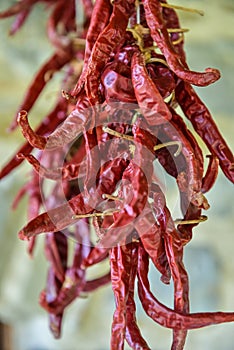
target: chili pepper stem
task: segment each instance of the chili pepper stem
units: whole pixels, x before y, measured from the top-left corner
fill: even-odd
[[[106,132],[111,135],[121,138],[126,139],[130,141],[133,141],[134,139],[134,137],[132,136],[123,134],[116,131],[108,127],[105,126],[102,128],[104,132]]]
[[[195,224],[203,222],[207,220],[208,219],[207,216],[203,215],[198,219],[184,220],[178,219],[174,220],[174,222],[176,225],[180,225]]]
[[[160,149],[165,147],[177,145],[178,147],[177,151],[174,154],[175,158],[176,157],[180,154],[182,150],[182,146],[181,142],[177,141],[170,141],[168,142],[154,146],[154,151],[156,151]]]
[[[170,8],[178,10],[182,10],[183,11],[195,13],[201,15],[199,16],[204,16],[204,11],[198,9],[185,7],[177,5],[164,3],[161,3],[161,6],[166,8]]]
[[[105,211],[101,213],[97,212],[97,213],[84,214],[78,215],[73,215],[72,218],[73,220],[78,219],[86,218],[97,217],[111,216],[115,213],[119,212],[119,210],[114,210],[116,211]]]

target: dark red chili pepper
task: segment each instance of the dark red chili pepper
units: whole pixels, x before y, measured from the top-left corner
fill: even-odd
[[[104,87],[105,94],[105,98],[108,104],[109,103],[115,101],[119,101],[123,102],[134,103],[136,102],[136,98],[134,92],[131,79],[120,74],[114,70],[113,71],[109,65],[104,71],[102,74],[101,79],[102,83]]]
[[[156,191],[155,192],[153,197],[155,202],[153,204],[156,209],[156,216],[159,223],[164,236],[165,248],[168,261],[174,284],[174,310],[178,312],[185,313],[189,313],[189,294],[188,296],[189,287],[188,276],[183,263],[183,245],[179,235],[176,230],[169,211],[166,205],[166,200],[162,192],[158,186]],[[173,330],[173,339],[172,350],[183,349],[186,340],[187,332],[183,330]]]
[[[142,336],[139,328],[137,324],[136,315],[136,307],[134,299],[135,280],[137,272],[138,252],[138,243],[133,242],[129,244],[130,250],[130,254],[131,254],[129,263],[131,268],[130,272],[129,287],[128,296],[126,306],[126,329],[125,336],[126,340],[131,348],[135,350],[140,350],[138,349],[146,350],[150,349],[148,345]]]
[[[169,268],[168,261],[165,248],[164,239],[162,234],[161,229],[155,219],[152,209],[146,209],[146,214],[134,225],[138,233],[143,246],[155,266],[161,274],[161,279],[164,283],[169,284],[171,276],[171,272]]]
[[[51,79],[56,71],[58,71],[71,60],[71,53],[67,52],[55,52],[40,69],[34,78],[29,87],[25,97],[18,110],[26,110],[28,113],[32,107],[49,80]],[[17,126],[17,121],[18,113],[10,126],[10,130],[14,130]]]
[[[27,9],[34,5],[34,3],[40,0],[23,0],[19,2],[16,2],[18,3],[12,5],[11,7],[4,11],[0,12],[0,17],[1,19],[17,15],[18,14],[25,11]]]
[[[126,306],[128,297],[129,289],[129,283],[131,267],[131,253],[129,245],[127,245],[123,242],[119,244],[111,249],[110,253],[111,275],[112,290],[114,292],[116,308],[113,317],[112,327],[111,344],[111,350],[120,350],[124,349],[124,343],[126,328]]]
[[[91,280],[86,281],[83,290],[83,292],[88,292],[88,293],[93,291],[100,287],[101,287],[111,282],[111,275],[109,271],[108,273],[98,278]]]
[[[177,177],[177,182],[179,189],[183,192],[187,192],[189,200],[195,205],[202,207],[206,209],[209,208],[207,201],[201,192],[203,169],[203,161],[201,151],[195,140],[191,136],[184,123],[180,117],[173,111],[173,118],[168,124],[164,124],[162,128],[163,132],[167,135],[170,140],[176,141],[180,143],[182,147],[181,151],[185,158],[187,166],[186,172],[181,172]],[[195,149],[197,150],[197,154],[195,157]]]
[[[70,6],[67,6],[64,10],[64,2],[62,1],[58,1],[51,14],[48,20],[47,25],[47,34],[50,41],[56,48],[60,50],[64,50],[69,49],[69,47],[72,43],[72,39],[68,37],[64,32],[62,35],[58,32],[57,28],[59,24],[63,23],[63,32],[68,24],[67,22],[69,21],[71,26],[72,20],[72,18],[67,18],[69,14],[74,16],[74,6],[75,1],[73,0],[70,2]],[[66,18],[67,19],[65,21],[64,18]],[[73,17],[73,21],[74,23],[74,19]]]
[[[46,167],[43,166],[33,155],[27,155],[20,153],[19,152],[18,156],[20,160],[22,158],[27,160],[34,168],[37,173],[42,177],[48,178],[53,180],[57,180],[62,178],[64,180],[69,180],[67,181],[81,177],[85,175],[86,174],[81,173],[80,168],[81,163],[85,155],[85,149],[84,144],[81,144],[79,148],[79,152],[77,153],[75,158],[70,162],[68,164],[66,163],[63,167],[50,169]]]
[[[138,277],[138,293],[145,312],[156,322],[173,330],[172,350],[183,350],[188,330],[218,323],[234,321],[234,313],[189,313],[188,276],[183,264],[183,252],[185,244],[192,238],[192,229],[202,221],[202,209],[208,209],[209,205],[203,194],[213,186],[217,175],[218,160],[227,177],[233,181],[233,157],[209,114],[188,83],[204,86],[216,81],[220,75],[216,69],[207,69],[205,73],[197,73],[189,70],[183,48],[183,33],[176,13],[173,8],[165,8],[166,0],[144,0],[141,5],[132,0],[116,0],[113,4],[108,0],[96,0],[93,10],[92,0],[82,0],[81,5],[84,9],[83,29],[76,20],[79,9],[75,1],[55,0],[41,0],[50,9],[47,32],[50,41],[58,50],[38,72],[27,93],[18,120],[24,136],[29,142],[22,147],[18,155],[28,160],[37,172],[33,172],[32,177],[22,189],[15,201],[14,206],[25,193],[29,195],[29,222],[19,233],[20,239],[29,239],[31,254],[37,234],[46,232],[45,255],[50,264],[46,287],[40,296],[40,304],[49,314],[50,329],[56,338],[60,336],[63,313],[68,305],[79,297],[111,282],[116,304],[112,327],[111,350],[124,349],[125,339],[133,350],[149,349],[137,326],[134,288],[136,273]],[[28,123],[27,113],[38,98],[48,79],[66,64],[66,70],[62,84],[63,99],[59,98],[54,109],[46,118],[35,132]],[[157,157],[164,170],[176,179],[179,191],[182,219],[173,221],[153,163]],[[149,257],[162,275],[161,280],[168,284],[172,276],[174,287],[174,309],[170,309],[159,302],[151,292],[148,277]],[[0,18],[17,14],[12,29],[12,34],[21,27],[33,7],[39,0],[24,0],[1,14]],[[181,107],[212,153],[205,175],[203,168],[203,154],[197,142],[175,110],[177,104]],[[88,267],[108,259],[110,254],[111,271],[92,280],[87,280],[86,271]],[[44,199],[48,211],[39,215],[42,205],[40,191],[44,192],[44,181],[46,177],[58,180]],[[23,160],[14,158],[2,170],[0,177],[5,176]],[[43,149],[35,157],[29,154],[34,148]],[[96,243],[89,225],[91,221],[96,234]],[[71,246],[67,243],[69,238],[76,242]],[[71,265],[67,256],[73,255]],[[85,64],[81,73],[82,59]],[[156,47],[162,51],[156,54]]]
[[[9,35],[14,35],[23,25],[27,19],[30,14],[31,10],[30,7],[29,9],[25,9],[25,10],[17,14],[15,19],[11,26],[9,33]],[[0,16],[1,18],[1,13]]]
[[[178,53],[175,50],[171,43],[168,32],[162,17],[162,8],[159,0],[144,0],[143,4],[145,12],[147,24],[150,29],[151,35],[154,41],[155,41],[165,57],[168,64],[171,70],[180,78],[192,84],[199,86],[206,86],[216,81],[220,78],[220,74],[217,69],[207,68],[205,72],[201,73],[190,71],[180,62]]]
[[[41,294],[40,301],[41,306],[53,314],[58,315],[62,313],[67,305],[69,305],[82,291],[84,287],[85,283],[85,270],[81,266],[82,262],[87,256],[89,252],[90,247],[91,246],[87,245],[89,239],[87,229],[87,222],[81,219],[76,228],[76,237],[79,238],[79,243],[76,243],[72,266],[66,269],[65,276],[63,283],[57,295],[53,300],[48,302],[45,299],[45,294],[43,293]],[[83,235],[82,236],[80,230],[84,230]]]
[[[162,10],[162,14],[165,25],[168,28],[177,28],[175,29],[181,28],[180,24],[179,19],[175,10],[172,8],[163,7]],[[180,58],[180,59],[184,64],[185,60],[185,54],[183,46],[184,46],[184,40],[181,40],[181,42],[177,43],[175,49],[179,54]],[[179,33],[172,33],[174,32],[170,33],[170,38],[171,42],[176,41],[179,39]],[[166,4],[166,0],[162,0],[161,2]]]
[[[86,39],[85,55],[84,60],[83,70],[81,76],[77,82],[76,86],[74,88],[71,93],[72,96],[77,97],[81,90],[84,85],[87,78],[88,69],[88,65],[92,51],[93,47],[99,36],[103,31],[107,25],[110,18],[111,13],[112,9],[112,6],[109,0],[97,0],[95,2],[90,24],[87,34]]]
[[[153,295],[150,289],[149,282],[147,277],[148,269],[148,255],[140,245],[139,247],[138,274],[138,291],[139,295],[142,305],[148,316],[161,325],[165,327],[179,330],[184,329],[195,329],[211,325],[228,322],[234,322],[234,312],[218,312],[196,313],[185,314],[176,312],[160,303]]]
[[[136,1],[130,0],[128,1],[118,0],[113,3],[113,10],[108,24],[102,32],[98,37],[93,47],[92,52],[90,56],[85,85],[85,88],[91,105],[94,105],[99,102],[99,95],[98,90],[101,73],[106,63],[110,60],[110,55],[120,43],[125,35],[125,33],[128,23],[128,21],[135,8],[134,5]]]
[[[195,130],[201,137],[212,154],[218,158],[220,166],[223,172],[230,181],[234,183],[234,157],[231,151],[218,129],[208,109],[207,108],[197,95],[191,85],[181,81],[178,85],[176,89],[176,98],[186,116],[191,122]]]
[[[49,303],[56,299],[57,296],[61,287],[61,283],[57,278],[52,267],[50,266],[48,271],[46,291],[43,291],[43,296],[46,300]],[[56,315],[52,313],[49,313],[49,327],[54,337],[57,339],[60,337],[61,333],[61,329],[62,323],[63,313]]]
[[[46,212],[41,214],[29,222],[19,233],[20,239],[28,239],[31,237],[44,232],[55,232],[63,229],[77,220],[72,217],[76,214],[77,215],[92,213],[93,208],[85,204],[84,197],[82,193],[81,193],[71,199],[65,204],[53,209],[51,209]]]
[[[52,111],[49,114],[41,123],[38,127],[35,132],[39,135],[43,135],[54,130],[65,118],[66,116],[67,107],[68,103],[65,99],[59,99],[58,103],[56,105]],[[19,158],[16,154],[10,161],[8,161],[6,165],[1,169],[0,174],[0,179],[4,177],[10,173],[10,172],[21,164],[23,160],[23,158]],[[31,144],[27,142],[17,151],[17,154],[22,153],[22,154],[26,154],[30,153],[33,148]]]
[[[72,111],[69,116],[65,119],[64,123],[60,126],[52,133],[48,136],[42,136],[37,134],[29,125],[26,111],[21,111],[18,116],[18,122],[21,127],[24,136],[33,147],[41,149],[56,149],[65,145],[76,139],[83,131],[85,125],[89,119],[89,111],[82,112],[81,106],[85,109],[87,101],[84,96],[79,103],[79,109],[77,108]]]
[[[218,174],[219,160],[216,156],[208,155],[210,156],[206,156],[209,158],[209,162],[205,175],[202,180],[202,193],[206,193],[207,192],[211,189],[214,184]]]
[[[172,93],[176,86],[175,81],[174,75],[172,71],[159,62],[160,63],[154,62],[156,63],[147,63],[146,66],[148,74],[156,86],[162,97],[164,99],[169,96]],[[163,56],[159,57],[162,58]]]
[[[164,101],[156,86],[151,79],[148,74],[147,70],[145,66],[143,55],[139,52],[135,52],[132,58],[132,80],[135,93],[139,106],[145,118],[149,125],[153,126],[162,124],[168,122],[171,118],[171,113]]]
[[[63,283],[65,274],[65,270],[67,263],[67,249],[68,249],[66,236],[61,232],[52,232],[46,234],[45,243],[45,252],[47,259],[50,263],[54,271],[54,273],[57,279],[62,283]]]

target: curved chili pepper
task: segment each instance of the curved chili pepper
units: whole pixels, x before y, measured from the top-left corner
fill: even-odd
[[[49,114],[41,123],[37,128],[35,132],[39,135],[41,135],[45,134],[49,131],[52,131],[65,119],[66,115],[67,106],[68,102],[64,99],[63,99],[58,101],[58,102],[54,108]],[[8,175],[11,171],[17,167],[22,163],[24,159],[20,158],[16,155],[9,161],[8,161],[6,165],[1,169],[0,174],[0,179]],[[30,153],[33,148],[31,144],[27,142],[17,151],[17,154],[21,153],[24,154]]]
[[[177,14],[175,10],[172,8],[163,7],[162,10],[162,14],[164,22],[167,28],[180,28],[180,22]],[[177,43],[175,50],[179,53],[180,59],[184,64],[185,60],[185,54],[183,46],[184,46],[184,40],[181,40],[181,42]],[[177,33],[170,33],[170,38],[171,42],[176,41],[179,39],[179,34]],[[167,3],[165,2],[167,1],[163,0],[160,2]]]
[[[71,18],[66,18],[66,21],[64,21],[64,17],[73,17],[71,16],[72,14],[74,18],[74,5],[75,1],[73,0],[70,2],[70,6],[64,6],[64,2],[62,1],[58,1],[51,14],[48,20],[47,25],[47,34],[50,41],[56,48],[60,50],[64,50],[69,49],[69,47],[72,43],[72,39],[65,35],[62,35],[58,33],[57,27],[59,23],[63,23],[63,29],[64,31],[68,23],[66,22],[72,22]],[[70,16],[66,16],[69,15],[70,13]]]
[[[96,41],[93,47],[92,52],[90,56],[85,85],[85,89],[91,105],[94,105],[99,102],[99,95],[98,90],[101,73],[105,65],[109,60],[111,54],[121,41],[125,35],[125,33],[128,23],[130,17],[134,10],[135,1],[133,0],[126,1],[122,0],[118,0],[114,2],[113,9],[110,19],[108,24],[99,36]]]
[[[206,86],[216,81],[220,78],[220,74],[217,69],[207,68],[204,73],[200,73],[189,70],[181,64],[178,54],[175,50],[171,43],[168,32],[163,20],[162,15],[162,8],[159,0],[144,0],[143,4],[145,12],[147,24],[150,29],[151,35],[154,41],[155,41],[165,57],[168,64],[171,70],[180,78],[192,84],[199,86]]]
[[[19,152],[17,156],[18,156],[20,160],[22,158],[27,160],[34,168],[37,173],[42,177],[43,177],[54,180],[62,179],[65,180],[69,180],[67,181],[83,176],[83,172],[82,175],[80,171],[80,166],[85,154],[84,144],[79,147],[79,151],[76,156],[69,164],[66,164],[62,167],[58,168],[48,169],[49,168],[43,166],[32,154],[28,155],[20,153]]]
[[[78,215],[85,214],[92,212],[93,208],[85,204],[85,199],[82,193],[81,193],[71,199],[65,204],[53,209],[51,209],[46,212],[41,214],[29,222],[19,233],[19,238],[24,240],[41,233],[46,232],[55,232],[63,229],[69,225],[75,223],[76,219],[73,218],[74,214]]]
[[[148,268],[148,255],[140,245],[139,247],[138,274],[138,293],[143,307],[148,316],[161,325],[168,328],[176,329],[181,330],[191,329],[195,329],[221,323],[230,322],[234,322],[234,312],[218,312],[196,313],[185,314],[176,312],[160,303],[153,295],[150,289],[149,283],[147,278]]]
[[[215,182],[218,174],[219,163],[219,159],[215,156],[210,155],[206,157],[210,158],[209,159],[209,162],[205,175],[202,180],[202,193],[206,193],[207,192],[211,189]]]
[[[26,10],[32,6],[37,2],[41,0],[23,0],[19,2],[16,2],[18,3],[12,5],[11,7],[4,11],[0,12],[0,17],[1,19],[17,15],[18,14],[21,12]]]
[[[21,127],[24,136],[33,147],[41,149],[55,149],[63,146],[74,140],[83,132],[84,126],[89,118],[88,112],[84,113],[81,108],[75,108],[65,120],[62,125],[55,130],[48,136],[42,136],[37,134],[31,127],[28,122],[27,113],[25,110],[21,111],[18,116],[18,122]],[[85,108],[85,99],[82,99],[82,103]]]
[[[129,243],[130,251],[130,255],[131,253],[129,264],[130,262],[131,268],[129,282],[129,288],[127,301],[126,306],[126,327],[125,336],[126,340],[131,348],[135,350],[140,350],[138,349],[146,350],[150,349],[144,338],[142,336],[137,324],[136,317],[136,307],[134,299],[134,294],[135,280],[137,272],[138,252],[138,243],[132,242]]]
[[[138,104],[142,111],[145,118],[149,125],[153,126],[162,124],[168,122],[171,118],[171,113],[158,90],[148,74],[146,67],[145,67],[143,55],[139,52],[134,52],[132,59],[132,81],[134,89]]]
[[[54,53],[40,69],[35,76],[29,87],[27,92],[18,110],[18,111],[25,110],[29,112],[32,107],[42,91],[48,82],[53,76],[56,71],[58,71],[70,61],[72,57],[70,52],[63,52],[59,51]],[[9,129],[12,131],[17,127],[17,123],[18,113],[17,113]]]
[[[98,288],[103,286],[111,282],[111,275],[109,271],[108,273],[98,278],[91,280],[86,281],[83,290],[85,292],[91,292],[97,289]]]
[[[129,283],[131,267],[131,257],[129,260],[129,254],[128,250],[130,250],[129,245],[121,245],[119,244],[115,247],[111,248],[110,254],[111,274],[112,291],[114,292],[116,307],[113,317],[112,327],[111,344],[111,350],[117,350],[124,349],[124,343],[126,328],[126,306],[128,297],[129,289]]]
[[[171,140],[180,142],[182,146],[182,153],[185,157],[187,166],[186,173],[182,173],[178,174],[177,179],[177,183],[181,191],[188,193],[188,198],[193,204],[206,209],[209,208],[206,198],[202,195],[201,191],[203,170],[203,162],[201,152],[197,144],[194,139],[193,143],[198,151],[198,159],[195,155],[195,151],[191,144],[191,136],[181,118],[180,119],[173,110],[173,119],[168,124],[164,124],[162,128],[163,132],[167,134],[168,138]]]
[[[112,9],[112,6],[109,0],[97,0],[95,2],[89,27],[86,38],[85,56],[84,59],[83,70],[81,76],[78,80],[74,88],[71,93],[72,96],[77,97],[84,85],[87,79],[88,69],[88,65],[93,48],[96,41],[107,25],[110,18],[111,13]]]
[[[207,108],[197,95],[193,88],[188,84],[182,81],[177,85],[176,92],[176,98],[180,105],[185,115],[191,122],[195,130],[201,137],[212,154],[218,158],[220,166],[225,176],[232,182],[234,182],[234,157],[230,149],[222,136],[209,111]]]

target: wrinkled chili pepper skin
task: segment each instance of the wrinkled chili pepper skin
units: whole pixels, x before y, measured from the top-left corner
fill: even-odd
[[[216,180],[218,175],[219,163],[219,159],[215,156],[210,155],[206,157],[210,158],[209,159],[209,163],[205,174],[202,180],[202,193],[205,193],[209,191],[213,186]]]
[[[230,149],[220,133],[208,109],[207,108],[197,95],[193,88],[188,84],[181,81],[178,85],[176,89],[176,99],[180,104],[182,109],[186,116],[191,122],[195,130],[201,137],[212,154],[218,158],[220,166],[223,172],[230,181],[234,183],[234,157]]]
[[[190,71],[180,63],[179,56],[172,45],[170,40],[168,32],[162,17],[162,8],[158,0],[153,1],[151,0],[144,0],[143,4],[146,16],[147,24],[150,29],[152,37],[164,55],[171,70],[180,78],[192,84],[199,86],[206,86],[213,83],[219,79],[220,75],[219,71],[215,69],[207,68],[204,73],[199,73]]]
[[[142,336],[139,328],[137,324],[136,315],[136,307],[134,299],[135,281],[137,273],[138,251],[138,243],[133,242],[129,243],[130,249],[130,262],[131,266],[129,282],[129,288],[127,301],[126,306],[126,329],[125,336],[126,340],[131,348],[135,350],[140,350],[138,349],[146,350],[150,350],[150,348],[145,340]]]
[[[159,63],[160,64],[153,63],[149,63],[146,65],[147,71],[148,73],[161,95],[164,99],[169,96],[173,91],[175,88],[176,84],[174,74],[166,67]]]
[[[19,233],[20,239],[29,240],[28,250],[32,255],[37,235],[45,232],[45,256],[49,264],[46,286],[40,295],[39,303],[48,312],[50,329],[56,339],[60,337],[63,315],[67,307],[77,298],[111,282],[116,304],[112,323],[111,350],[123,350],[125,340],[134,350],[150,350],[149,346],[144,339],[137,324],[135,297],[135,280],[138,280],[138,294],[144,310],[152,320],[165,327],[172,329],[173,335],[171,350],[183,350],[188,330],[234,320],[234,312],[190,313],[188,275],[183,263],[184,246],[192,239],[193,228],[203,221],[202,210],[208,209],[209,205],[204,195],[215,183],[219,164],[228,178],[233,181],[233,157],[209,113],[190,85],[206,86],[220,78],[218,70],[208,68],[204,73],[192,72],[188,67],[183,46],[184,40],[178,17],[174,9],[163,7],[167,0],[143,0],[142,4],[131,0],[96,0],[94,6],[92,0],[81,0],[84,16],[83,29],[76,20],[77,5],[75,1],[58,0],[23,0],[0,14],[0,18],[17,15],[11,29],[12,35],[22,26],[36,3],[41,2],[48,6],[47,36],[56,51],[39,70],[28,89],[18,114],[18,123],[27,142],[1,171],[0,178],[5,176],[25,159],[33,166],[31,177],[21,189],[13,204],[15,208],[23,195],[27,194],[29,202],[28,217],[30,221]],[[50,78],[63,67],[66,71],[61,85],[62,95],[58,99],[53,110],[34,132],[26,117]],[[180,194],[181,222],[175,222],[169,210],[160,180],[153,165],[157,158],[167,174],[174,178]],[[161,275],[161,281],[167,283],[174,282],[174,308],[170,309],[158,301],[151,291],[148,278],[149,258]],[[179,105],[211,152],[207,169],[204,174],[203,153],[195,138],[175,109]],[[87,267],[110,260],[110,271],[87,281]],[[39,215],[42,206],[40,192],[47,178],[54,179],[52,191],[44,198],[47,211]],[[35,156],[29,153],[35,148],[39,149]],[[160,50],[160,54],[153,48],[156,44]],[[75,242],[69,245],[69,237]],[[17,124],[14,119],[12,129]],[[59,163],[64,156],[64,164]],[[92,237],[95,230],[96,240]]]
[[[130,249],[128,245],[118,245],[110,250],[110,254],[111,274],[112,288],[115,298],[116,308],[113,317],[112,327],[111,344],[111,350],[120,350],[124,349],[124,343],[126,328],[126,306],[128,297],[129,289],[129,283],[131,267],[131,261],[129,251],[125,255],[125,251]]]
[[[98,90],[100,78],[100,73],[103,69],[106,63],[109,61],[110,55],[121,41],[125,35],[125,33],[128,23],[128,21],[135,8],[133,0],[126,1],[120,0],[114,1],[113,10],[111,15],[110,20],[108,24],[99,36],[96,41],[89,59],[89,64],[85,89],[91,105],[99,103],[99,95]]]
[[[27,239],[40,233],[47,232],[55,232],[63,229],[72,223],[74,223],[73,215],[87,214],[93,211],[93,208],[85,204],[84,198],[82,194],[79,194],[71,199],[68,203],[60,206],[56,208],[52,209],[47,212],[41,214],[29,222],[19,233],[19,237],[22,239]]]
[[[166,122],[171,119],[171,114],[156,86],[148,75],[146,67],[145,67],[143,55],[139,52],[133,53],[132,62],[132,81],[134,89],[138,104],[142,111],[144,116],[148,123],[148,124],[152,126],[159,125]]]
[[[175,329],[181,330],[196,329],[201,327],[205,327],[210,325],[234,321],[234,313],[217,312],[213,313],[192,313],[188,314],[178,313],[162,304],[155,298],[150,290],[149,283],[147,278],[148,266],[148,256],[142,247],[139,247],[138,274],[138,291],[141,302],[144,309],[150,318],[151,318],[156,322],[165,327]]]
[[[43,135],[49,131],[50,132],[51,132],[64,120],[66,116],[67,106],[67,101],[64,99],[59,99],[53,110],[49,114],[41,123],[38,127],[35,132],[39,135]],[[1,179],[9,174],[10,172],[21,164],[23,160],[23,158],[18,158],[16,154],[1,170],[0,173],[0,179]],[[17,155],[19,153],[26,154],[30,153],[33,148],[33,146],[28,142],[27,142],[17,151]]]
[[[110,1],[106,0],[97,0],[95,2],[91,20],[89,28],[87,33],[86,40],[86,46],[85,51],[84,64],[82,74],[73,90],[72,89],[71,95],[75,97],[78,95],[84,85],[87,78],[88,70],[88,64],[92,51],[94,44],[97,40],[100,33],[102,33],[109,21],[112,11],[112,7]]]
[[[114,70],[111,70],[109,66],[107,69],[105,69],[101,77],[101,80],[105,90],[105,98],[107,102],[118,101],[129,103],[134,103],[136,102],[136,98],[134,93],[131,79],[120,74]]]

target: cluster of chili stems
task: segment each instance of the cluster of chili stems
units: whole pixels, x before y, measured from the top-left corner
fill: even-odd
[[[157,323],[173,330],[172,350],[183,350],[188,330],[234,320],[234,312],[190,313],[188,276],[183,263],[183,248],[192,239],[192,229],[207,218],[201,212],[210,207],[204,195],[213,185],[217,176],[219,165],[230,182],[234,180],[233,156],[206,107],[196,93],[191,85],[206,86],[216,81],[221,76],[217,70],[209,68],[203,73],[193,72],[188,68],[183,47],[184,33],[188,30],[181,27],[175,10],[199,11],[168,4],[163,0],[144,0],[140,2],[133,0],[96,0],[94,5],[91,0],[82,0],[78,8],[75,1],[55,0],[22,0],[0,14],[0,18],[16,16],[9,33],[15,34],[24,23],[37,1],[45,3],[49,14],[47,30],[48,37],[55,49],[54,53],[43,65],[33,79],[10,129],[20,126],[27,141],[1,171],[1,178],[7,175],[26,158],[34,167],[30,178],[19,193],[14,203],[14,208],[25,193],[29,197],[28,212],[29,223],[19,232],[19,238],[29,240],[29,254],[33,254],[37,234],[45,233],[45,253],[49,266],[46,288],[40,294],[40,304],[48,312],[50,328],[55,337],[60,337],[62,317],[65,309],[74,299],[111,282],[116,304],[113,320],[110,349],[123,349],[125,340],[132,349],[150,349],[138,327],[135,313],[136,309],[134,298],[136,279],[139,298],[147,315]],[[34,132],[29,125],[27,115],[54,73],[63,70],[62,93],[58,97],[54,107]],[[174,221],[167,206],[165,196],[153,168],[155,158],[159,161],[166,173],[175,178],[180,193],[181,219]],[[172,278],[174,286],[174,308],[170,309],[158,301],[151,291],[148,276],[149,260],[160,273],[162,282],[168,284]],[[209,164],[204,175],[203,154],[195,138],[175,109],[178,104],[209,151]],[[110,261],[110,272],[92,280],[86,280],[87,268],[107,259]],[[39,214],[42,207],[41,187],[45,178],[56,180],[62,178],[62,188],[57,182],[44,200],[49,211]],[[61,147],[67,147],[67,154],[61,167],[56,166],[56,156],[60,157]],[[82,12],[84,20],[82,28],[77,26],[77,16]],[[68,265],[68,252],[73,248],[73,261]],[[57,206],[64,193],[68,203]],[[93,242],[91,227],[96,231],[98,242]],[[74,247],[69,245],[69,236],[75,239]],[[37,158],[29,152],[38,148]],[[86,156],[86,166],[80,166]],[[102,159],[103,154],[107,155],[107,161]],[[44,164],[39,164],[42,157]]]

